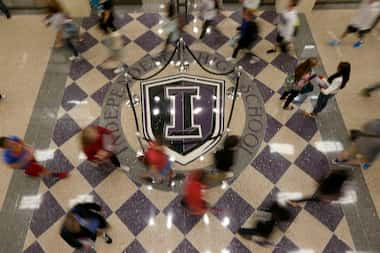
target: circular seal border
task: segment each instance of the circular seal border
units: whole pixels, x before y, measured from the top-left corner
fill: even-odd
[[[264,102],[260,92],[253,79],[249,74],[244,71],[240,78],[239,90],[241,90],[243,102],[245,107],[246,119],[244,130],[241,134],[241,141],[237,153],[237,158],[233,167],[234,177],[227,181],[231,184],[249,164],[250,165],[259,149],[264,137],[267,123]],[[131,169],[127,174],[137,185],[147,184],[147,182],[139,177],[140,173],[145,170],[144,166],[136,157],[136,151],[132,149],[122,129],[121,120],[121,105],[128,99],[125,78],[122,74],[112,84],[105,96],[103,102],[100,120],[100,124],[113,132],[116,140],[116,148],[115,152],[119,158],[122,164],[128,165]],[[159,55],[155,57],[147,55],[128,68],[128,72],[136,76],[142,76],[151,71],[160,68],[155,63],[156,61],[167,62],[170,58],[171,53],[167,52]],[[202,51],[193,51],[194,54],[202,65],[214,71],[221,72],[226,72],[234,67],[232,64],[225,60],[223,56]],[[177,183],[174,187],[164,184],[154,184],[153,187],[160,190],[180,192],[182,188],[181,183]],[[233,83],[236,77],[234,73],[227,76]],[[192,61],[191,56],[187,53],[184,60]],[[130,88],[139,81],[130,82]],[[189,171],[182,172],[177,173],[186,175]],[[213,168],[210,165],[206,170]],[[213,65],[209,64],[212,59]],[[213,184],[211,187],[218,186]],[[132,120],[130,124],[134,124]]]

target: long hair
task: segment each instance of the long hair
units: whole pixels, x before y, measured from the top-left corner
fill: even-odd
[[[311,72],[312,68],[316,66],[318,60],[314,57],[310,57],[312,58],[309,58],[305,61],[296,67],[295,72],[295,81],[297,82],[306,74],[310,72]]]
[[[349,62],[340,62],[338,66],[338,69],[336,73],[332,75],[328,78],[328,82],[331,83],[335,80],[334,79],[342,77],[343,80],[341,85],[339,89],[343,89],[346,85],[350,78],[351,66]]]

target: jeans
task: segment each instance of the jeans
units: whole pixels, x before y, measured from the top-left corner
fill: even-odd
[[[280,99],[284,99],[287,98],[287,99],[283,107],[283,108],[287,108],[292,101],[293,101],[295,97],[297,97],[300,92],[300,91],[295,90],[291,90],[289,91],[285,91],[282,95]]]
[[[79,54],[72,41],[74,39],[68,38],[66,40],[65,38],[65,43],[68,48],[72,51],[75,57],[78,57],[79,55]]]
[[[312,113],[314,114],[318,114],[320,112],[325,108],[327,104],[329,99],[335,96],[333,95],[326,95],[322,93],[320,93],[318,97],[317,103],[314,108]]]

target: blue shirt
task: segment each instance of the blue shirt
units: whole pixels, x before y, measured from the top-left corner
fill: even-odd
[[[3,155],[4,162],[7,164],[11,164],[19,162],[25,154],[26,153],[24,149],[20,154],[15,154],[11,151],[13,150],[5,149]],[[16,142],[21,142],[21,141],[18,137],[14,136],[10,136],[9,139]]]

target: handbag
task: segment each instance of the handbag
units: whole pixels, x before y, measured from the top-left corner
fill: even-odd
[[[300,94],[304,94],[312,92],[314,88],[314,87],[310,82],[308,83],[301,89]]]
[[[284,87],[285,91],[289,91],[294,89],[295,87],[295,75],[293,74],[288,74],[288,75],[285,80],[284,85]]]

